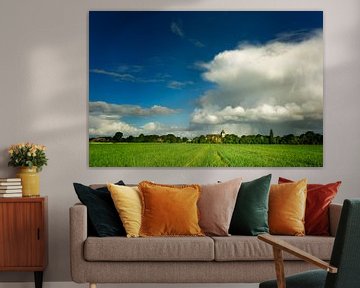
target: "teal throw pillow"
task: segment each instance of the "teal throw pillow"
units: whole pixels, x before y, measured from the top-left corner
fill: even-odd
[[[230,225],[229,233],[233,235],[251,235],[255,236],[262,233],[269,233],[268,220],[268,204],[270,184],[272,174],[267,175],[249,182],[243,182],[240,187]]]

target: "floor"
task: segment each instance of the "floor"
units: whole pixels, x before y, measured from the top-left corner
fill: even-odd
[[[157,288],[258,288],[258,284],[218,284],[213,284],[98,284],[96,288]],[[42,288],[87,288],[90,286],[86,284],[78,284],[71,282],[45,282]],[[29,282],[23,283],[8,283],[2,282],[4,283],[0,283],[0,288],[33,288],[34,284]]]

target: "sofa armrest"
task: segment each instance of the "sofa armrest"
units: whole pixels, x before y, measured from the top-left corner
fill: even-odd
[[[329,207],[329,212],[330,230],[330,235],[334,237],[336,236],[336,234],[340,218],[342,208],[342,204],[331,203]]]
[[[87,238],[87,206],[80,204],[76,204],[69,209],[70,225],[70,260],[71,274],[73,281],[80,283],[85,282],[86,276],[86,265],[85,260],[83,254],[83,246],[84,242]]]

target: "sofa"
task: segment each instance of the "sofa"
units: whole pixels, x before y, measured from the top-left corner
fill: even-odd
[[[137,238],[115,237],[93,237],[88,235],[87,207],[81,204],[76,204],[70,208],[70,247],[71,273],[73,281],[80,283],[90,283],[90,288],[95,288],[97,283],[255,283],[274,278],[275,272],[271,247],[253,236],[205,237],[155,237]],[[330,236],[278,236],[282,239],[326,261],[330,258],[342,206],[338,204],[331,204],[329,209],[330,225]],[[297,259],[290,255],[284,254],[285,266],[285,274],[291,274],[311,269],[314,269],[311,265]]]

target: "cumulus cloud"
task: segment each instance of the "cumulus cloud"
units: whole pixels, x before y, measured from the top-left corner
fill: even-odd
[[[303,108],[294,103],[290,103],[283,106],[275,106],[264,104],[254,108],[245,109],[241,106],[235,107],[228,106],[221,110],[195,109],[195,110],[192,116],[192,122],[200,124],[208,123],[215,124],[221,124],[231,122],[254,122],[265,121],[272,122],[293,121],[304,120]]]
[[[188,128],[175,125],[168,125],[163,123],[157,122],[149,122],[141,126],[137,127],[131,125],[125,122],[120,119],[114,119],[99,115],[89,115],[89,137],[109,136],[113,136],[116,132],[120,131],[126,136],[132,135],[137,136],[141,134],[148,135],[154,134],[158,135],[162,135],[173,134],[178,136],[191,138],[197,136],[198,136],[197,131],[189,131]]]
[[[138,129],[135,127],[123,122],[119,119],[114,120],[114,118],[110,118],[105,116],[97,115],[89,115],[89,133],[90,137],[95,136],[113,136],[117,131],[121,131],[125,134],[129,134],[129,135],[138,133]]]
[[[176,125],[169,125],[164,123],[156,122],[149,122],[142,126],[141,126],[139,130],[138,129],[138,134],[142,133],[146,135],[152,134],[161,135],[173,134],[180,137],[185,137],[192,138],[198,136],[199,136],[199,131],[194,131],[188,128],[188,127]]]
[[[173,133],[174,130],[183,130],[185,129],[174,125],[173,126],[158,122],[149,122],[141,126],[141,131],[142,130],[144,134],[150,134],[152,133],[161,135],[162,134],[168,134]]]
[[[134,126],[125,122],[122,118],[126,116],[137,117],[142,117],[174,114],[179,112],[179,110],[172,109],[164,106],[156,105],[146,108],[136,105],[122,105],[109,103],[102,101],[97,101],[93,102],[89,102],[89,136],[112,136],[118,131],[122,132],[126,135],[137,135],[141,133],[146,133],[150,131],[154,131],[158,128],[160,128],[160,124],[155,125],[155,123],[151,122],[141,127]],[[162,127],[163,130],[170,129],[169,127],[166,128]]]
[[[198,102],[198,106],[193,113],[191,121],[196,124],[205,124],[246,123],[251,122],[254,127],[270,123],[277,127],[280,133],[293,133],[290,128],[295,126],[310,130],[322,130],[323,107],[323,46],[322,31],[317,31],[300,41],[288,42],[272,41],[264,45],[252,45],[244,44],[233,50],[224,51],[216,55],[211,62],[198,64],[205,70],[202,75],[205,80],[216,84],[216,88],[206,91]]]
[[[159,129],[160,127],[161,129],[161,125],[162,124],[153,122],[149,122],[142,126],[143,129],[149,131],[158,131]]]

